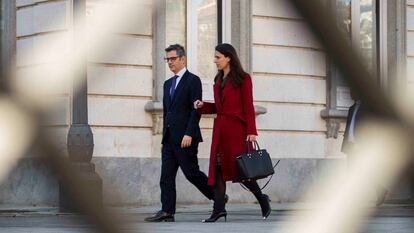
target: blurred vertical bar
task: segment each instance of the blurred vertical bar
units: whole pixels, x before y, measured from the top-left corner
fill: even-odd
[[[95,165],[91,162],[94,146],[93,134],[90,126],[88,123],[88,107],[87,103],[88,99],[87,86],[87,70],[86,35],[86,0],[73,0],[74,40],[74,47],[77,59],[76,64],[77,69],[73,72],[74,78],[78,82],[73,82],[72,117],[72,122],[68,133],[67,142],[68,154],[73,168],[80,177],[85,184],[88,190],[81,190],[76,192],[90,192],[94,194],[94,198],[88,201],[93,202],[94,207],[102,207],[102,179],[95,171]],[[67,188],[66,184],[60,181],[59,188],[59,204],[61,212],[79,212],[81,206],[77,206],[74,200],[75,196],[80,195],[74,191]]]
[[[72,112],[73,110],[72,123],[75,124],[88,124],[87,103],[87,71],[86,52],[81,47],[85,46],[86,40],[85,30],[86,24],[86,0],[73,0],[73,17],[74,45],[75,53],[80,56],[75,56],[80,60],[75,61],[78,68],[74,75],[81,76],[76,78],[79,82],[79,84],[73,88],[73,99]]]
[[[217,0],[217,35],[217,43],[219,44],[223,43],[223,8],[223,4],[222,0]]]
[[[0,13],[1,21],[0,44],[1,42],[0,50],[1,54],[0,73],[0,91],[4,92],[8,90],[8,80],[14,72],[15,63],[16,39],[16,7],[15,0],[1,0],[1,9]]]

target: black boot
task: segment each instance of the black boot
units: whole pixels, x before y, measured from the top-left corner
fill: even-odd
[[[255,180],[251,181],[243,181],[243,183],[252,193],[255,196],[259,203],[261,207],[262,216],[264,220],[269,216],[271,212],[270,201],[269,197],[265,194],[262,193],[260,188]]]
[[[225,194],[226,190],[226,186],[225,182],[222,177],[221,165],[219,162],[215,167],[215,173],[214,194],[214,200],[213,211],[210,217],[207,219],[202,220],[203,223],[208,223],[215,222],[223,216],[226,222],[227,214],[227,213],[225,209],[225,204],[227,203],[228,199],[228,195]],[[217,158],[216,162],[219,161],[219,157],[217,154]]]
[[[226,195],[217,195],[215,202],[214,200],[213,211],[210,217],[207,219],[202,220],[203,223],[208,223],[215,222],[223,216],[226,222],[227,213],[225,209],[225,204],[228,200],[228,196]]]
[[[259,200],[258,200],[261,207],[262,216],[264,220],[267,219],[271,212],[270,200],[267,194],[262,194]]]
[[[227,213],[224,209],[223,211],[213,211],[212,216],[211,214],[210,218],[202,220],[203,223],[210,223],[215,222],[222,217],[224,217],[225,222],[226,221]]]

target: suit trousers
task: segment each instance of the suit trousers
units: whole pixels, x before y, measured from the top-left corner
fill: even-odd
[[[192,143],[190,147],[185,148],[181,148],[181,145],[174,144],[168,129],[165,136],[168,138],[167,142],[162,145],[162,161],[160,182],[162,210],[167,213],[174,214],[176,209],[176,176],[179,166],[186,178],[205,196],[211,200],[214,198],[213,187],[208,185],[208,178],[199,168],[197,155],[198,151],[198,142]]]

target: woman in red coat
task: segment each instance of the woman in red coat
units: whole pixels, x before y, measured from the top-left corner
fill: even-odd
[[[255,121],[255,113],[253,104],[252,85],[252,80],[249,74],[244,71],[237,54],[232,45],[228,44],[218,44],[215,49],[215,62],[218,68],[218,72],[215,78],[214,91],[214,97],[215,103],[209,103],[198,100],[194,102],[194,106],[201,114],[218,114],[214,121],[210,158],[209,175],[208,179],[209,185],[214,185],[214,189],[215,195],[213,212],[210,218],[203,220],[203,222],[214,222],[223,216],[226,220],[227,213],[225,209],[225,199],[226,181],[240,182],[236,171],[235,160],[245,149],[246,141],[252,142],[256,140],[257,133]],[[255,179],[250,181],[241,181],[254,195],[257,199],[261,207],[263,219],[266,219],[270,215],[271,210],[268,196],[262,193]]]

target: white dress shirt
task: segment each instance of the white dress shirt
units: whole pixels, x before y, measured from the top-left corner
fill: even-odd
[[[178,84],[180,81],[182,77],[185,73],[187,70],[185,66],[183,69],[182,69],[176,74],[174,75],[178,76],[176,80],[176,84],[175,88],[177,88]]]

